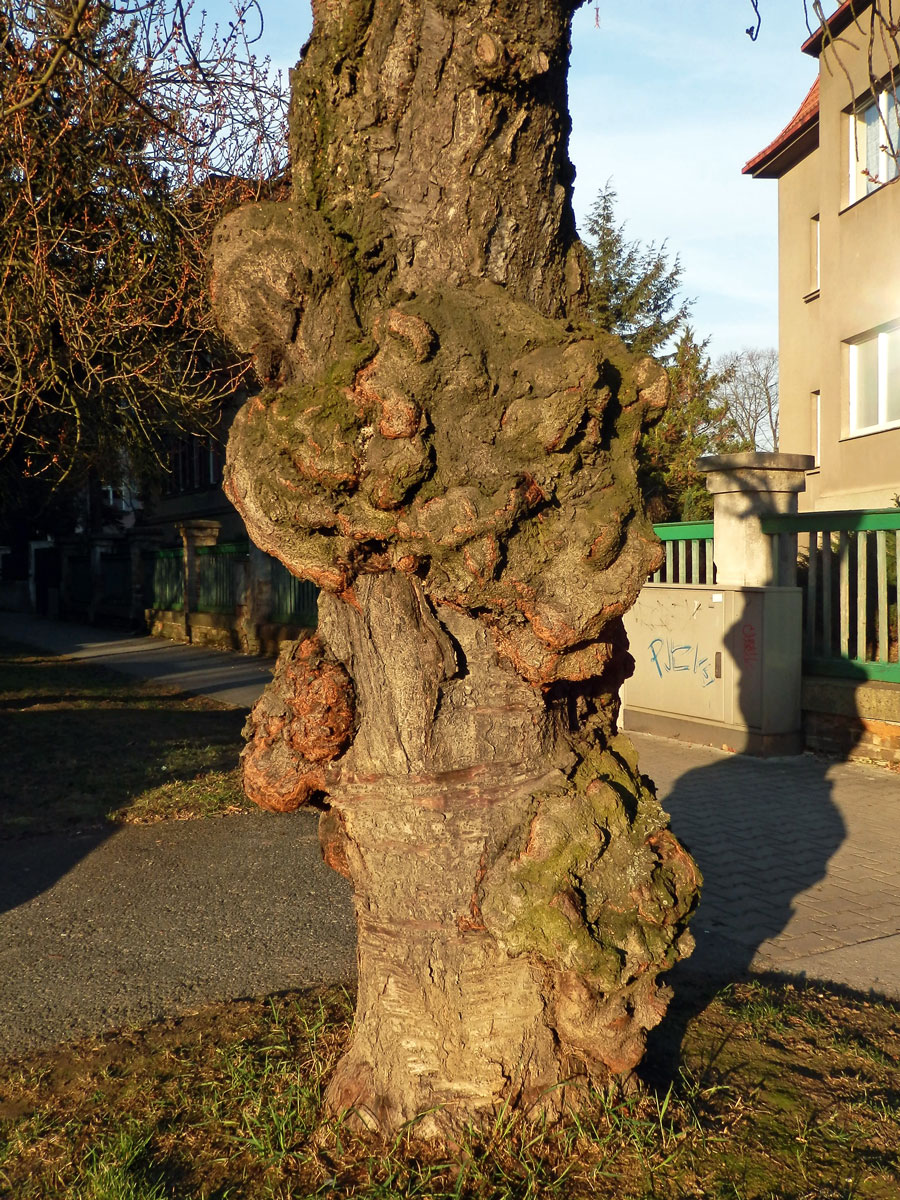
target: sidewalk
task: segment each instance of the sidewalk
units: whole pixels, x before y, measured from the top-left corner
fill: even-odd
[[[209,1000],[352,978],[355,964],[352,901],[345,881],[324,867],[318,853],[314,815],[300,811],[122,829],[108,838],[35,838],[0,845],[0,1051],[142,1020]],[[878,767],[825,761],[811,756],[760,760],[644,735],[633,735],[644,771],[655,780],[675,832],[691,848],[706,878],[702,902],[693,924],[698,950],[672,974],[708,988],[751,969],[828,982],[900,1001],[900,776]],[[244,707],[251,706],[272,673],[268,661],[11,614],[0,614],[0,635]]]
[[[65,622],[58,622],[25,614],[0,612],[0,636],[73,658],[91,661],[141,679],[151,678],[191,695],[203,695],[233,707],[250,708],[271,678],[274,660],[186,645],[161,639]]]

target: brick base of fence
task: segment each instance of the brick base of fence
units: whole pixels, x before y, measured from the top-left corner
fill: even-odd
[[[804,738],[807,749],[843,758],[891,764],[900,762],[900,688],[893,684],[805,677],[803,683],[802,706]]]

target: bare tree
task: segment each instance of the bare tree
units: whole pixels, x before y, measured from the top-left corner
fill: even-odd
[[[725,406],[728,418],[738,438],[749,449],[764,451],[778,450],[779,435],[778,354],[774,348],[746,348],[723,356],[716,363],[716,370],[721,379],[716,395],[719,402]]]
[[[0,10],[0,198],[4,217],[0,234],[0,448],[5,482],[38,475],[56,485],[72,471],[120,472],[124,452],[136,460],[158,456],[168,430],[200,426],[215,415],[220,397],[247,375],[248,360],[227,347],[210,317],[206,262],[212,227],[230,207],[276,189],[286,166],[285,96],[264,63],[255,62],[250,49],[249,8],[240,9],[224,37],[200,23],[189,33],[190,9],[175,0],[151,0],[113,6],[91,0],[73,0],[61,7],[24,0],[3,0]]]

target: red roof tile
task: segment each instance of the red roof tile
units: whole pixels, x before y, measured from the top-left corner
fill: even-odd
[[[747,162],[741,173],[766,178],[777,178],[791,165],[818,145],[819,81],[817,77],[797,112],[785,128],[768,146]]]

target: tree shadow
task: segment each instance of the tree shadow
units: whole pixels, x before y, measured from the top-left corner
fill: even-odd
[[[115,673],[8,644],[2,647],[0,698],[0,754],[4,766],[0,779],[0,913],[16,908],[44,892],[121,827],[121,819],[112,819],[155,788],[169,789],[211,773],[227,772],[237,765],[244,711],[187,705],[184,696],[144,689]]]
[[[675,993],[668,1016],[648,1038],[647,1078],[671,1080],[678,1076],[686,1028],[727,984],[748,979],[751,973],[772,975],[758,955],[765,955],[767,943],[788,931],[797,958],[814,951],[818,931],[808,915],[797,913],[796,898],[825,878],[830,860],[844,842],[848,830],[833,797],[829,773],[836,762],[846,761],[864,731],[858,715],[847,717],[843,753],[831,759],[807,753],[766,759],[738,753],[683,773],[661,803],[671,816],[671,829],[693,855],[704,877],[700,903],[690,927],[697,943],[694,953],[666,976]],[[741,712],[748,718],[753,706],[742,674],[739,684]],[[790,973],[778,971],[778,978],[787,979]]]

